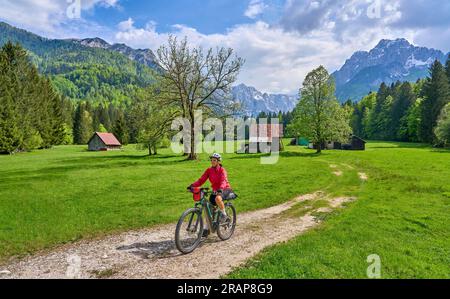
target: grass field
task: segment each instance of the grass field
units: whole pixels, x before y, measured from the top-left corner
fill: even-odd
[[[381,259],[381,278],[450,278],[450,152],[434,150],[420,145],[383,143],[371,143],[368,151],[351,153],[341,152],[334,152],[322,158],[338,165],[348,164],[369,175],[369,181],[359,188],[352,190],[359,200],[352,204],[342,213],[331,215],[321,227],[289,242],[268,249],[229,276],[235,278],[365,278],[368,266],[367,257],[376,253]]]
[[[320,228],[290,242],[268,249],[246,266],[233,272],[230,277],[278,277],[300,278],[364,277],[367,269],[366,256],[377,253],[382,259],[383,278],[400,277],[450,277],[450,238],[449,223],[450,201],[450,152],[434,150],[421,145],[393,143],[371,143],[365,152],[330,151],[318,156],[312,152],[299,147],[288,147],[276,165],[260,165],[260,155],[225,155],[225,163],[232,185],[240,196],[237,205],[239,212],[263,208],[284,202],[298,195],[320,190],[335,195],[355,195],[359,199],[342,212],[329,216]],[[43,151],[0,157],[0,261],[84,238],[89,238],[120,231],[176,221],[184,209],[192,205],[191,197],[184,188],[198,178],[209,164],[206,155],[202,155],[200,161],[190,162],[163,149],[160,156],[150,158],[130,145],[122,152],[94,153],[85,151],[85,147],[65,146]],[[332,173],[331,164],[336,165],[344,174],[339,178]],[[359,179],[358,172],[364,172],[370,177],[366,183]]]

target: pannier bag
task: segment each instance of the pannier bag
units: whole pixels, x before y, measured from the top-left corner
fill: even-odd
[[[192,189],[193,197],[194,201],[199,202],[201,200],[202,196],[201,188],[197,187],[193,187]]]

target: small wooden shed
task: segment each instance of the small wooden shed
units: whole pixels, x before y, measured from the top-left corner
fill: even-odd
[[[110,133],[102,133],[96,132],[89,141],[88,144],[88,150],[91,151],[103,151],[120,150],[122,147],[122,145],[115,136],[114,134]]]
[[[366,148],[366,141],[359,137],[354,135],[352,135],[349,141],[349,144],[346,144],[342,146],[342,149],[345,150],[360,150],[364,151]]]

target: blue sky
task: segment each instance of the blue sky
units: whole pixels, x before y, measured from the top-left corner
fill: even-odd
[[[436,48],[446,52],[450,51],[450,1],[438,0],[164,0],[139,1],[135,0],[0,0],[0,20],[50,38],[73,38],[100,37],[111,43],[125,43],[134,48],[148,48],[155,50],[167,41],[169,34],[187,38],[192,46],[201,46],[205,48],[221,46],[232,47],[238,55],[245,59],[246,63],[239,77],[239,83],[245,83],[266,92],[281,93],[296,93],[307,73],[312,69],[322,64],[331,71],[338,69],[355,51],[372,49],[381,39],[405,38],[417,45]]]
[[[158,23],[158,30],[163,31],[169,30],[173,24],[184,24],[197,29],[205,34],[220,33],[224,33],[229,28],[237,24],[248,22],[249,18],[244,15],[250,1],[236,0],[192,0],[162,1],[139,1],[125,0],[120,2],[121,9],[101,8],[96,10],[95,14],[88,17],[89,20],[98,22],[103,25],[113,27],[122,21],[130,17],[134,19],[137,26],[144,26],[147,22],[152,21]]]

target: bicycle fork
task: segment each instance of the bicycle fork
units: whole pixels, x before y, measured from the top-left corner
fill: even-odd
[[[194,217],[195,214],[191,214],[189,221],[188,227],[187,227],[186,231],[191,233],[195,233],[197,230],[200,221],[200,217],[199,219],[198,217],[195,223],[194,227],[192,227],[193,223]]]

